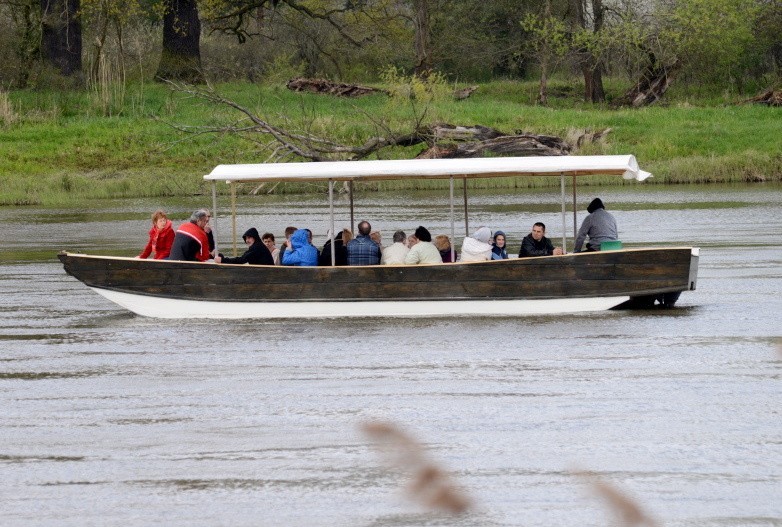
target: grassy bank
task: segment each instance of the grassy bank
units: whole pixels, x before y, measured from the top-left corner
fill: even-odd
[[[236,111],[216,107],[156,85],[134,85],[109,100],[89,92],[11,92],[0,106],[0,205],[25,204],[61,205],[96,198],[178,196],[208,192],[200,177],[219,163],[262,162],[267,157],[250,143],[229,134],[183,135],[170,125],[217,125],[239,119]],[[428,121],[491,126],[506,132],[520,131],[565,136],[585,130],[612,129],[604,141],[581,148],[581,154],[635,154],[643,168],[654,173],[653,183],[683,183],[761,181],[782,181],[782,109],[723,103],[702,104],[674,94],[668,105],[635,110],[615,110],[578,103],[579,90],[569,85],[553,86],[562,97],[552,97],[550,108],[533,105],[535,83],[496,82],[482,86],[472,97],[459,103],[445,96],[426,107]],[[245,84],[218,85],[218,92],[255,110],[258,115],[282,126],[333,137],[339,142],[357,144],[372,136],[385,135],[378,123],[397,131],[411,131],[414,115],[423,108],[378,95],[355,99],[294,93],[282,87]],[[530,179],[475,181],[470,185],[498,187],[557,184],[558,180]],[[384,158],[413,157],[419,150],[410,148],[382,152]],[[300,191],[305,189],[289,185],[276,191]],[[421,182],[422,189],[442,182]],[[383,183],[386,190],[399,183]]]

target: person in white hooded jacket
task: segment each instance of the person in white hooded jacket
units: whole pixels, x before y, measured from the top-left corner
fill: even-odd
[[[461,262],[486,261],[491,260],[492,256],[492,245],[488,242],[491,238],[491,230],[487,227],[480,227],[470,236],[465,237],[462,245],[461,258]]]

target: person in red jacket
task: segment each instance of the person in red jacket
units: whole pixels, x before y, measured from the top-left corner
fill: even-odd
[[[152,216],[152,226],[149,232],[149,241],[138,257],[144,260],[154,253],[154,259],[163,259],[169,256],[175,235],[171,222],[167,217],[164,211],[158,209]]]
[[[205,262],[212,257],[211,253],[213,246],[206,231],[208,228],[211,234],[208,224],[211,216],[208,210],[203,209],[195,211],[192,215],[189,222],[186,222],[179,226],[175,234],[174,240],[168,260],[195,261]]]

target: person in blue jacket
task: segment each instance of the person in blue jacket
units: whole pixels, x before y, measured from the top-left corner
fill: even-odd
[[[309,241],[309,236],[306,229],[298,229],[290,236],[290,243],[284,252],[281,253],[280,262],[283,265],[296,266],[318,266],[318,251]]]

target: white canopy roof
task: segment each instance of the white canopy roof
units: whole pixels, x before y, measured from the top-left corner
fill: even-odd
[[[651,176],[649,172],[640,170],[634,155],[614,155],[610,156],[505,157],[489,158],[380,160],[251,164],[217,165],[210,174],[203,177],[207,180],[233,182],[290,181],[366,181],[388,179],[415,179],[475,178],[556,175],[562,174],[579,176],[596,174],[620,175],[624,178],[642,181]]]

